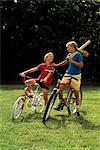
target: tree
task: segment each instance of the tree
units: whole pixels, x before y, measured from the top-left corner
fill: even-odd
[[[88,60],[87,66],[89,69],[84,68],[83,73],[85,78],[90,75],[87,80],[99,80],[100,72],[99,68],[100,62],[100,53],[99,48],[100,40],[99,42],[100,36],[99,32],[100,28],[99,13],[98,14],[99,8],[98,3],[94,2],[91,0],[60,0],[62,1],[56,0],[49,1],[43,0],[17,0],[17,4],[12,1],[3,0],[1,6],[1,16],[2,20],[1,22],[2,28],[1,32],[2,36],[2,81],[7,81],[7,80],[11,81],[15,80],[17,73],[32,66],[38,64],[43,61],[43,55],[47,52],[52,50],[55,55],[55,60],[58,61],[62,60],[66,57],[65,46],[66,42],[72,40],[72,39],[78,42],[79,46],[90,38],[92,42],[91,46],[87,47],[91,55]],[[5,72],[8,76],[6,78]]]

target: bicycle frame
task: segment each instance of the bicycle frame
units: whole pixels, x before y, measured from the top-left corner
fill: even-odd
[[[37,87],[36,88],[34,92],[35,93],[41,93],[39,92],[40,86],[38,83],[36,83],[33,85]]]

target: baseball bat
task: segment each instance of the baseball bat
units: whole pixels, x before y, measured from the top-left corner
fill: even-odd
[[[89,39],[87,42],[83,44],[79,49],[78,47],[78,50],[82,50],[90,44],[91,42]]]
[[[87,51],[83,50],[86,46],[88,46],[91,42],[89,39],[87,42],[83,44],[79,49],[78,47],[78,51],[82,53],[84,57],[88,57],[89,55],[89,53]]]

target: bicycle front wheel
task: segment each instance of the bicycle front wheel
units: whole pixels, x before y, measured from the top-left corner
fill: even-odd
[[[50,99],[49,100],[46,108],[43,116],[43,122],[47,121],[49,117],[51,110],[54,104],[57,97],[57,93],[54,91],[50,97]]]
[[[24,106],[25,98],[21,96],[21,97],[18,98],[13,106],[12,113],[12,120],[14,120],[18,118],[21,114],[23,110]]]
[[[67,97],[68,106],[67,104],[67,106],[68,114],[75,113],[76,109],[76,98],[74,94],[74,92],[71,88]],[[80,89],[79,94],[80,105],[81,107],[82,101],[82,89]]]

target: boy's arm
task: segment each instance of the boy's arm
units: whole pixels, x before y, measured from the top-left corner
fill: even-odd
[[[69,61],[71,62],[75,65],[81,68],[83,67],[83,61],[79,62],[77,62],[73,60]]]
[[[35,68],[32,68],[21,73],[20,74],[21,76],[25,76],[25,74],[35,72],[39,70],[38,67],[33,67]]]
[[[68,62],[65,60],[57,64],[54,64],[55,67],[58,67],[66,65]]]
[[[83,67],[83,61],[78,62],[71,59],[73,58],[69,57],[71,56],[67,57],[68,60],[75,65],[81,68]]]

